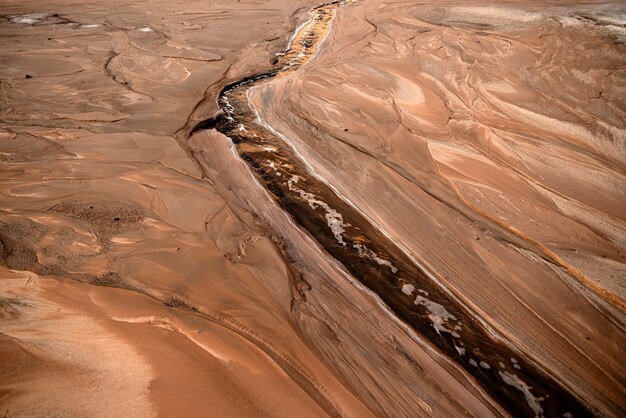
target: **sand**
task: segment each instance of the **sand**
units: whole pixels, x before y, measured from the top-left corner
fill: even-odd
[[[226,136],[212,129],[190,133],[194,125],[219,113],[218,94],[226,84],[271,69],[316,1],[205,1],[130,3],[118,1],[50,2],[10,0],[0,5],[0,255],[0,413],[9,416],[505,416],[511,412],[459,363],[405,323],[279,204]],[[619,3],[507,2],[503,5],[395,0],[362,0],[337,7],[314,58],[248,91],[247,97],[261,124],[281,135],[313,177],[330,188],[419,267],[522,361],[544,371],[595,415],[616,417],[625,414],[626,217],[626,137],[624,111],[625,11]],[[542,396],[514,378],[517,361],[508,363],[501,382],[525,394],[530,415],[542,416]],[[404,294],[415,296],[416,288],[403,287]]]

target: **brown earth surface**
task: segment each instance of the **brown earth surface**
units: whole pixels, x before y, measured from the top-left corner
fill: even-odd
[[[487,393],[470,373],[403,322],[280,207],[225,136],[211,129],[189,134],[193,125],[220,112],[216,98],[226,84],[269,69],[316,1],[118,1],[7,1],[0,5],[0,412],[5,416],[493,416],[516,414]],[[326,184],[474,316],[474,320],[528,362],[549,375],[597,416],[626,415],[626,210],[626,9],[619,2],[509,1],[498,7],[486,2],[417,2],[406,0],[363,0],[338,7],[316,56],[294,70],[249,89],[246,95],[262,126],[269,127],[298,155],[312,177]],[[542,394],[509,377],[502,382],[522,391],[535,416],[542,416]],[[402,288],[414,298],[419,289]],[[514,358],[506,369],[518,368]]]

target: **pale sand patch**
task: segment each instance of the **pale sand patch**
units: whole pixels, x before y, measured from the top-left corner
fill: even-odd
[[[6,413],[21,415],[46,415],[52,412],[66,416],[120,416],[130,414],[137,416],[153,416],[157,413],[149,397],[149,386],[155,377],[154,370],[146,359],[124,338],[106,328],[101,320],[86,313],[78,306],[69,307],[46,299],[46,289],[56,284],[51,280],[16,271],[11,273],[3,268],[0,272],[0,288],[3,294],[19,300],[24,306],[20,308],[15,318],[3,320],[0,329],[3,335],[4,366],[2,370],[2,389],[7,394],[0,409]],[[41,367],[48,369],[44,375],[38,372]]]

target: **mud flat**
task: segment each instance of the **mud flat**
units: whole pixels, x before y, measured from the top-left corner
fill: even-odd
[[[618,4],[578,7],[561,3],[545,8],[517,3],[497,8],[446,3],[441,9],[401,2],[361,2],[339,13],[323,49],[316,59],[293,73],[256,86],[247,95],[263,126],[270,127],[304,164],[308,175],[323,183],[364,218],[416,264],[424,267],[441,289],[502,341],[561,384],[596,414],[618,416],[624,412],[624,367],[617,359],[624,356],[624,219],[619,208],[624,206],[624,104],[618,92],[622,92],[624,57],[623,27],[618,22],[624,11]],[[437,330],[443,308],[457,318],[442,300],[429,300],[415,283],[389,280],[396,292],[404,289],[432,320],[426,322]],[[322,199],[343,216],[338,224],[361,226],[342,212],[332,198]],[[379,248],[375,254],[396,267],[390,255]],[[510,359],[499,366],[526,369]],[[497,380],[506,387],[512,381],[501,374]],[[394,278],[388,265],[380,268]],[[539,400],[540,391],[529,390]],[[602,23],[612,18],[616,25]]]
[[[507,344],[490,328],[486,327],[443,288],[437,278],[418,261],[412,260],[398,248],[381,232],[372,227],[366,218],[344,201],[320,179],[312,175],[313,167],[309,167],[291,146],[291,141],[266,124],[262,125],[256,110],[249,106],[247,92],[256,87],[288,75],[315,58],[321,44],[328,34],[335,8],[344,2],[338,2],[312,9],[309,23],[302,26],[294,36],[289,49],[279,55],[275,70],[247,77],[224,88],[219,98],[223,113],[196,126],[193,132],[214,128],[233,140],[239,154],[251,167],[282,207],[355,277],[373,291],[403,320],[440,350],[459,363],[513,414],[535,416],[545,413],[550,416],[567,415],[585,416],[591,414],[578,400],[544,371],[526,360],[516,359],[524,355]]]
[[[270,65],[272,51],[284,48],[301,14],[314,4],[283,2],[212,2],[154,2],[144,6],[118,2],[47,3],[35,2],[4,2],[0,8],[2,101],[0,144],[2,164],[0,195],[0,342],[0,414],[10,416],[195,416],[287,416],[370,415],[368,408],[337,379],[294,325],[290,309],[293,287],[291,270],[267,228],[249,213],[232,209],[174,138],[209,86],[237,67]]]
[[[382,0],[338,3],[241,0],[208,2],[157,1],[144,5],[121,2],[4,2],[0,9],[0,157],[2,164],[0,194],[0,412],[5,415],[122,416],[499,416],[624,415],[623,249],[624,245],[623,198],[623,27],[617,5],[513,4],[508,7]]]

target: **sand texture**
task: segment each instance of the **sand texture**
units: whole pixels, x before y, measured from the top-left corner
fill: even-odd
[[[621,2],[509,1],[503,3],[393,0],[342,1],[324,6],[313,0],[118,1],[7,0],[0,7],[0,415],[5,416],[401,417],[578,416],[621,417],[626,413],[626,10]]]

